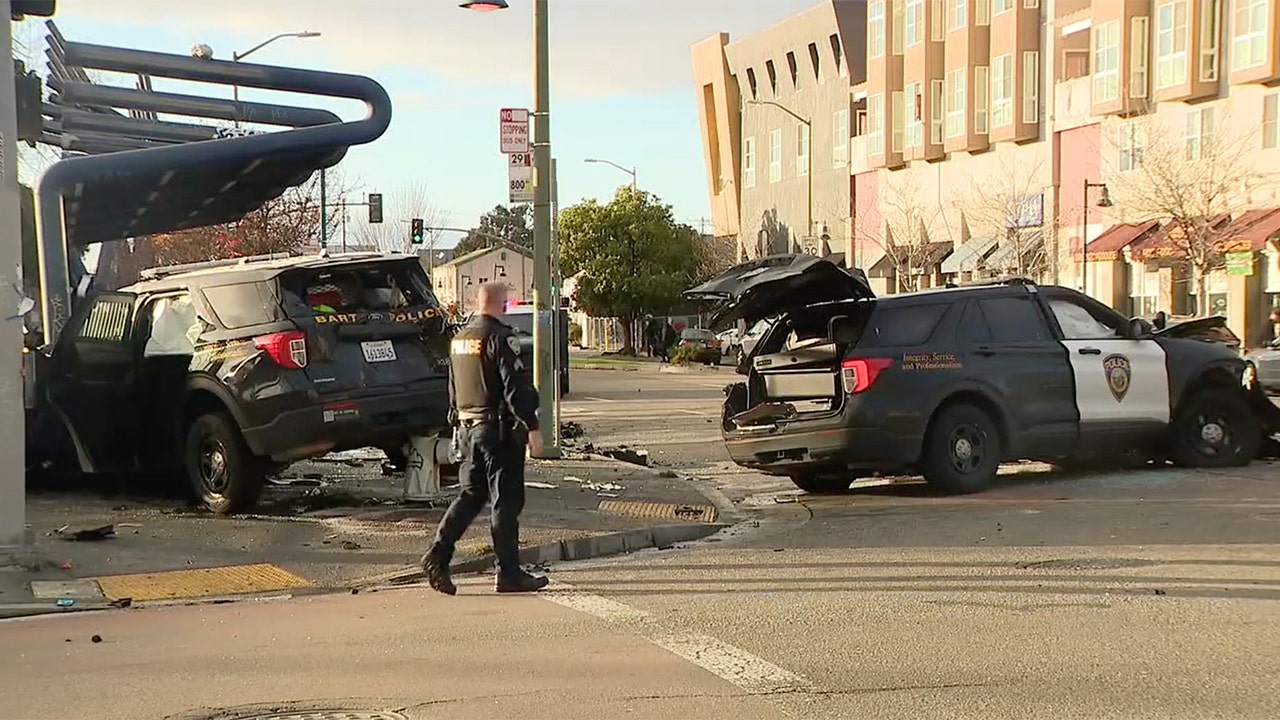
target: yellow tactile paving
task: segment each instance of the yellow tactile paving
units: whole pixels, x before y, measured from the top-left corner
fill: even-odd
[[[667,519],[690,522],[701,522],[710,523],[715,522],[717,514],[716,509],[713,505],[685,505],[665,503],[611,500],[603,500],[599,503],[598,510],[605,513],[644,518]]]
[[[136,602],[263,593],[308,587],[310,583],[304,579],[271,564],[257,564],[99,577],[95,578],[104,595],[111,600],[129,598]]]

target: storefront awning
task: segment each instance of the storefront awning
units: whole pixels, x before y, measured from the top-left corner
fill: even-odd
[[[984,264],[984,269],[1000,272],[1021,272],[1027,270],[1028,260],[1039,251],[1043,242],[1043,236],[1039,231],[1008,239],[1002,243],[998,249],[988,257]]]
[[[1161,223],[1157,220],[1150,220],[1145,222],[1113,225],[1088,243],[1088,253],[1087,260],[1092,261],[1113,261],[1121,259],[1123,250],[1134,243],[1142,240],[1159,229]],[[1077,251],[1074,255],[1079,256]]]
[[[1128,249],[1131,257],[1138,261],[1175,260],[1182,259],[1185,253],[1179,239],[1183,230],[1175,223],[1171,221],[1165,223],[1160,229],[1152,233],[1139,243],[1131,244]],[[1222,213],[1203,220],[1210,229],[1223,229],[1231,220],[1230,214]]]
[[[951,274],[963,272],[971,272],[977,270],[985,259],[997,245],[997,239],[993,237],[975,237],[959,247],[941,263],[940,271],[945,274]]]
[[[943,241],[914,246],[896,246],[886,253],[868,270],[867,275],[874,278],[892,278],[896,269],[901,268],[914,275],[933,273],[943,259],[953,252],[953,243]]]
[[[1223,229],[1220,244],[1223,252],[1255,252],[1263,250],[1266,246],[1267,241],[1280,234],[1280,208],[1262,208],[1244,212]]]

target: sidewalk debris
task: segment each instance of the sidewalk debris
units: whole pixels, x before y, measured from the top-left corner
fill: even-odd
[[[563,440],[575,440],[584,436],[584,429],[581,424],[573,421],[566,421],[561,423],[560,430],[560,435]]]
[[[545,489],[557,489],[558,485],[543,482],[527,481],[523,484],[528,488]]]
[[[115,525],[106,525],[97,527],[79,530],[68,533],[66,532],[69,526],[63,526],[54,532],[65,540],[78,542],[98,541],[107,539],[111,537],[115,536]]]
[[[357,550],[363,548],[360,544],[354,541],[347,540],[341,543],[341,548],[345,550]]]
[[[649,453],[645,450],[634,450],[624,446],[616,448],[597,448],[596,452],[602,455],[624,462],[637,465],[645,466],[649,466]]]

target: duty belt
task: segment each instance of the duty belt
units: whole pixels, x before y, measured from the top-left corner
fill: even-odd
[[[475,411],[473,410],[458,410],[458,416],[459,422],[466,426],[498,421],[502,419],[501,415],[498,411],[488,410]]]

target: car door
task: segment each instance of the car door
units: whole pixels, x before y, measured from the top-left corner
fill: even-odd
[[[1063,289],[1047,289],[1040,294],[1053,319],[1060,341],[1067,349],[1075,380],[1077,405],[1083,434],[1123,432],[1168,424],[1170,418],[1169,385],[1165,351],[1155,339],[1136,339],[1130,336],[1128,320],[1092,298]]]
[[[1078,442],[1078,422],[1071,368],[1062,347],[1055,339],[1046,318],[1030,294],[983,297],[970,301],[958,329],[959,339],[965,353],[970,377],[995,390],[1009,415],[1012,445],[1009,455],[1017,457],[1052,457],[1069,453]]]
[[[48,379],[47,398],[68,431],[82,470],[86,472],[130,471],[134,465],[137,434],[132,410],[137,384],[137,356],[132,341],[136,296],[130,293],[109,292],[96,294],[83,302],[60,337],[51,360],[53,370]]]

